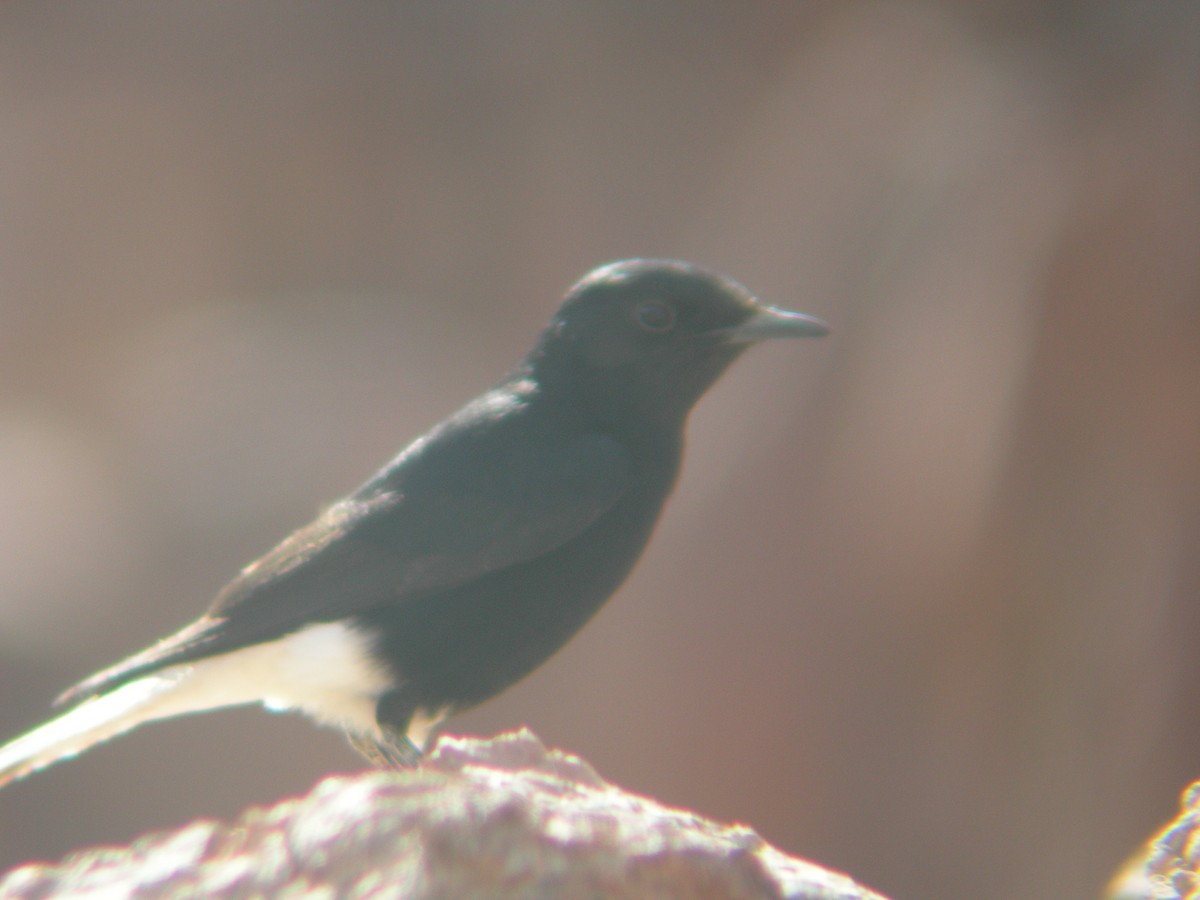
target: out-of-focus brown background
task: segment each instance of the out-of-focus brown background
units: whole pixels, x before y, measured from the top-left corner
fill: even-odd
[[[635,577],[576,640],[534,676],[450,728],[485,734],[527,722],[548,742],[585,754],[608,778],[669,803],[752,825],[780,847],[844,870],[897,898],[1088,898],[1199,773],[1200,525],[1200,4],[1147,2],[536,2],[532,3],[8,2],[0,6],[0,727],[5,738],[40,721],[60,688],[189,621],[238,568],[360,481],[417,433],[494,380],[523,353],[569,283],[596,263],[631,255],[683,256],[733,275],[771,302],[828,317],[836,332],[824,341],[756,349],[697,408],[682,483]],[[0,793],[0,867],[300,793],[325,774],[361,766],[340,738],[296,718],[243,710],[154,725]]]

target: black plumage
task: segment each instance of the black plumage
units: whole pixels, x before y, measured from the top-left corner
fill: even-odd
[[[241,572],[196,624],[82,683],[60,698],[75,709],[0,749],[0,785],[150,719],[247,701],[298,708],[345,730],[370,757],[411,763],[423,748],[429,730],[449,714],[481,702],[529,673],[571,637],[624,580],[643,549],[680,470],[685,419],[696,400],[751,342],[770,337],[818,336],[827,330],[819,320],[762,306],[737,284],[686,263],[633,259],[599,268],[575,285],[529,355],[501,382],[411,444],[363,486]]]

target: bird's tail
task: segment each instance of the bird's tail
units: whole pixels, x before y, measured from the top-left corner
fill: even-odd
[[[372,738],[381,736],[375,716],[378,698],[394,685],[390,676],[372,664],[368,652],[368,637],[344,623],[317,623],[273,640],[159,669],[130,680],[83,702],[56,718],[0,748],[0,787],[150,721],[191,713],[262,702],[271,710],[295,709],[307,712],[320,723]],[[140,672],[150,664],[141,656],[85,682],[82,686],[111,684],[125,671]]]
[[[94,745],[121,734],[144,722],[179,713],[178,703],[171,701],[170,696],[186,673],[185,669],[178,668],[135,680],[104,694],[86,701],[60,716],[34,729],[0,748],[0,787],[61,760],[73,757]]]

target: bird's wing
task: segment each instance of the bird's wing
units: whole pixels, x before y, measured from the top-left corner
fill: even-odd
[[[73,702],[105,691],[150,671],[278,637],[308,622],[333,621],[417,594],[452,587],[544,554],[577,537],[617,502],[628,485],[630,466],[627,450],[616,440],[600,433],[546,434],[550,429],[504,427],[506,423],[475,433],[438,433],[417,442],[359,491],[334,506],[245,569],[218,597],[202,619],[120,664],[91,677],[60,697],[58,702]]]

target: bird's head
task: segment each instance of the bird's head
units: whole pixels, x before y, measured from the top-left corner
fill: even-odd
[[[589,273],[573,286],[529,358],[529,364],[543,391],[567,391],[603,421],[613,425],[651,420],[674,426],[681,423],[694,403],[736,357],[755,341],[778,337],[817,337],[828,333],[828,325],[813,317],[764,306],[739,284],[688,263],[668,260],[634,259],[607,264]]]

